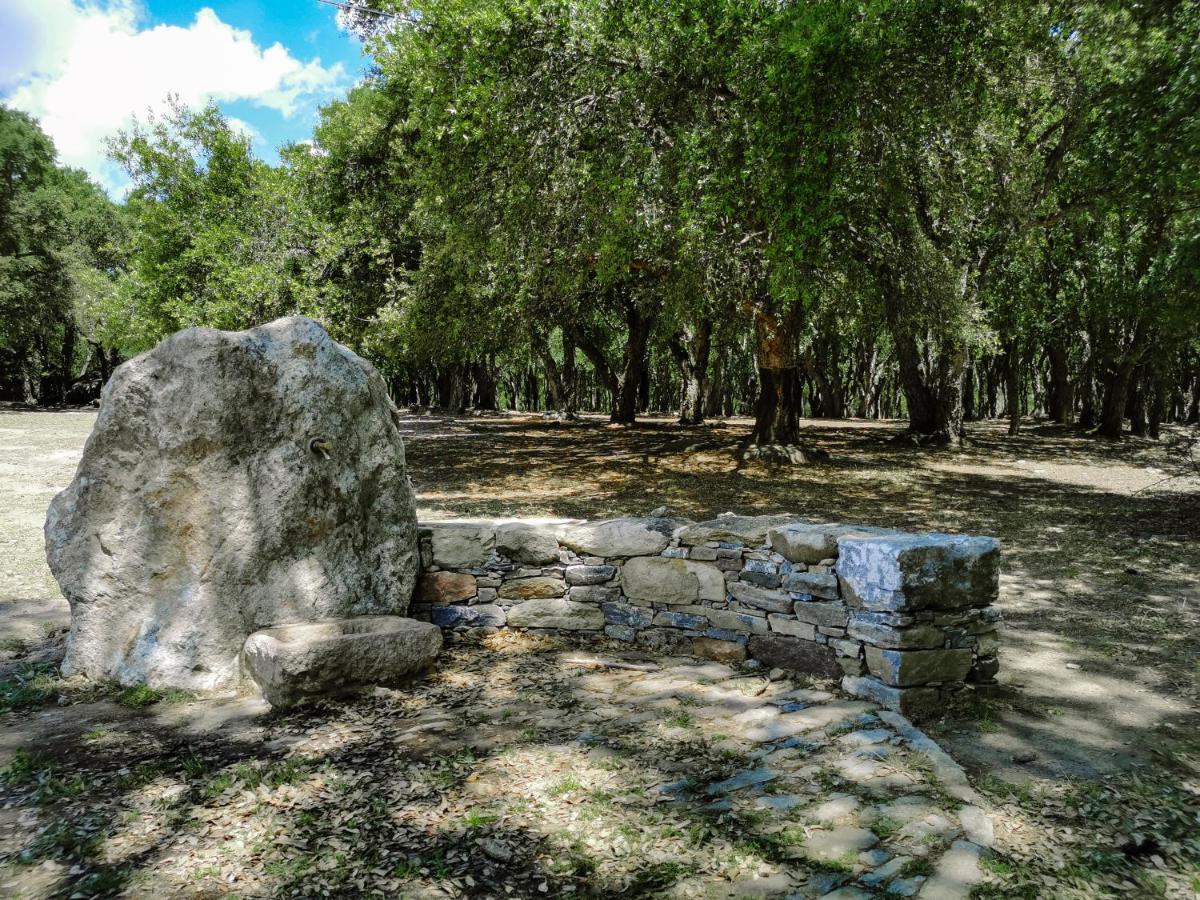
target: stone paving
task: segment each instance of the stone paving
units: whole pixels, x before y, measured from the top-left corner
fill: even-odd
[[[0,839],[0,884],[14,896],[68,895],[88,878],[107,878],[128,896],[211,896],[213,891],[249,896],[333,895],[426,897],[603,896],[858,898],[872,896],[966,897],[985,876],[980,864],[992,840],[991,822],[959,767],[900,715],[776,673],[749,672],[688,657],[650,657],[611,647],[572,648],[543,639],[496,635],[486,647],[458,645],[445,649],[434,675],[406,690],[376,690],[373,696],[281,713],[247,701],[194,703],[106,726],[101,703],[73,726],[94,736],[61,741],[80,750],[54,765],[80,774],[85,792],[50,804],[38,799],[36,781],[0,789],[12,826]],[[66,842],[91,848],[83,857],[46,852],[46,837],[63,822],[88,823],[94,833]]]

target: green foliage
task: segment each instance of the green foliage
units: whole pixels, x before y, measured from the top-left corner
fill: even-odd
[[[0,682],[0,712],[24,709],[45,705],[55,699],[58,694],[57,682],[53,666],[48,664],[21,664]]]
[[[977,365],[1014,373],[1006,385],[1016,411],[1052,349],[1078,387],[1083,418],[1118,433],[1126,399],[1192,384],[1200,339],[1195,287],[1200,270],[1200,81],[1197,58],[1200,6],[1182,3],[1069,5],[973,0],[751,2],[459,0],[372,0],[399,17],[394,28],[367,28],[375,68],[344,97],[323,108],[311,140],[282,149],[282,165],[267,166],[214,106],[192,111],[178,104],[116,136],[109,149],[133,179],[128,202],[117,208],[80,174],[55,166],[53,145],[27,115],[0,109],[0,345],[8,392],[35,398],[112,364],[188,324],[238,329],[294,312],[313,316],[423,401],[469,406],[463,382],[529,405],[573,406],[580,385],[630,419],[639,388],[673,403],[686,379],[717,381],[709,406],[743,412],[760,392],[760,436],[793,443],[802,386],[813,413],[908,416],[914,432],[957,442]]]

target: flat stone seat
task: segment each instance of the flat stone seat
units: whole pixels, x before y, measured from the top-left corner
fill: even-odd
[[[435,625],[397,616],[362,616],[312,623],[276,626],[255,632],[246,639],[243,654],[246,670],[271,705],[279,707],[291,706],[314,697],[348,693],[368,686],[394,684],[427,670],[442,647],[442,631]]]

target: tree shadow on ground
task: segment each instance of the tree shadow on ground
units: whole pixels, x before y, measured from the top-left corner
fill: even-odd
[[[702,786],[759,764],[747,752],[715,747],[680,725],[665,739],[661,728],[667,706],[678,711],[707,702],[699,687],[618,700],[622,714],[583,732],[564,713],[597,702],[585,669],[558,654],[503,654],[462,648],[446,653],[445,668],[430,686],[287,712],[264,713],[261,705],[241,701],[194,703],[166,711],[137,713],[100,702],[54,720],[55,740],[22,753],[0,783],[0,797],[11,807],[37,810],[38,825],[27,824],[18,843],[0,844],[0,884],[30,872],[41,873],[41,893],[51,896],[220,896],[233,889],[241,896],[568,896],[652,896],[699,872],[679,861],[686,849],[732,855],[751,881],[766,866],[794,887],[816,874],[835,883],[848,877],[846,864],[799,859],[766,815],[745,816],[709,807]],[[556,829],[564,814],[598,829],[626,828],[629,858],[617,868],[576,832]],[[709,875],[699,880],[723,896],[745,896],[738,883]],[[675,795],[647,795],[648,783],[688,781]],[[508,782],[528,785],[533,766],[537,790],[524,796]],[[547,797],[563,809],[542,822]],[[97,721],[107,722],[107,737],[98,737]]]

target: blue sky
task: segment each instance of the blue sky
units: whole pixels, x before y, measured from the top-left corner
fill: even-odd
[[[85,168],[116,197],[127,186],[124,174],[105,157],[105,139],[151,109],[161,109],[168,93],[175,93],[188,105],[199,106],[211,99],[252,138],[257,155],[274,162],[280,145],[310,136],[320,104],[342,94],[363,75],[367,64],[357,39],[338,28],[335,7],[312,0],[233,0],[194,3],[188,0],[0,0],[0,101],[35,115],[57,144],[61,162]]]
[[[205,6],[214,10],[220,20],[236,28],[251,31],[260,47],[280,43],[300,59],[319,58],[325,66],[340,62],[354,81],[360,77],[366,62],[361,53],[361,45],[354,37],[339,29],[335,20],[337,8],[314,0],[241,0],[235,2],[198,3],[187,0],[153,0],[148,5],[152,22],[185,26],[193,20],[198,9]],[[272,109],[261,107],[248,99],[219,103],[224,111],[256,128],[266,140],[268,147],[257,147],[260,153],[269,149],[268,158],[275,159],[274,150],[286,142],[308,138],[316,121],[319,103],[312,103],[289,118]]]

